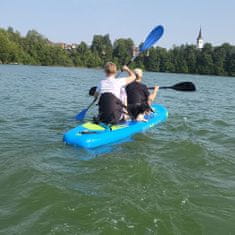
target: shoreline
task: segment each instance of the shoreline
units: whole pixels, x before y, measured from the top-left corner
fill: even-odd
[[[4,64],[0,63],[0,67],[1,65],[14,66],[27,66],[44,67],[48,67],[57,68],[55,67],[64,68],[72,68],[89,69],[97,69],[101,70],[104,68],[100,67],[87,67],[77,66],[71,65],[73,66],[57,65],[48,65],[32,64],[28,64],[12,63]],[[168,72],[170,71],[164,72],[160,71],[156,71],[142,70],[145,72],[160,73],[176,74],[181,75],[179,74],[185,75],[208,76],[224,77],[228,78],[235,77],[235,76],[224,75],[208,74],[190,73],[186,73],[178,72],[180,73],[174,72]],[[130,67],[132,67],[131,65]]]

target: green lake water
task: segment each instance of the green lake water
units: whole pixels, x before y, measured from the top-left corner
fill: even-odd
[[[169,116],[167,122],[152,128],[148,132],[134,136],[133,140],[113,146],[108,152],[100,155],[62,143],[63,133],[79,124],[74,119],[75,115],[89,104],[92,100],[87,94],[90,87],[96,85],[103,76],[103,70],[73,68],[0,65],[0,234],[169,234],[194,234],[231,235],[235,234],[235,77],[200,76],[190,75],[155,73],[145,72],[144,77],[145,83],[152,87],[155,83],[164,86],[183,81],[191,81],[197,86],[197,92],[192,93],[178,92],[171,90],[160,90],[156,102],[163,104],[168,108]],[[88,120],[97,112],[95,105],[87,115]]]

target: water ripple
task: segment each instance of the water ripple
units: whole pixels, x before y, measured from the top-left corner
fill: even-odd
[[[167,122],[144,133],[136,135],[133,139],[115,145],[89,151],[62,144],[63,132],[79,124],[73,117],[91,102],[86,91],[103,77],[102,70],[74,68],[27,66],[10,66],[0,65],[0,100],[0,133],[0,234],[233,234],[235,210],[234,159],[235,128],[234,79],[223,77],[183,75],[181,74],[145,73],[145,81],[149,84],[170,85],[182,81],[193,81],[198,88],[196,93],[187,93],[164,90],[159,91],[158,102],[164,104],[169,109],[169,118]],[[89,119],[96,113],[97,107],[93,107],[88,114]]]

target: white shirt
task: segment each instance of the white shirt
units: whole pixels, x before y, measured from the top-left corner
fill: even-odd
[[[105,79],[100,81],[99,86],[98,84],[97,89],[96,91],[101,94],[108,92],[113,94],[114,95],[119,99],[123,101],[123,89],[126,85],[126,78],[115,78],[115,76],[110,76]]]

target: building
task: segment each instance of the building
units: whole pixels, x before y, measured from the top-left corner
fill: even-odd
[[[51,41],[51,45],[53,45],[59,47],[63,49],[68,50],[76,49],[78,46],[78,44],[74,43],[70,44],[62,43],[64,42],[60,43],[52,43]]]
[[[66,44],[64,43],[53,43],[53,45],[57,46],[63,49],[65,49]]]
[[[72,43],[71,47],[72,49],[76,49],[78,46],[78,44],[74,43]]]
[[[197,47],[198,49],[202,49],[203,47],[204,42],[203,41],[201,28],[200,26],[199,36],[198,34],[197,41]]]

